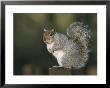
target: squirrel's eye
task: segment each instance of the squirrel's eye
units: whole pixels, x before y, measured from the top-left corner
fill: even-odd
[[[53,34],[50,34],[51,37]]]

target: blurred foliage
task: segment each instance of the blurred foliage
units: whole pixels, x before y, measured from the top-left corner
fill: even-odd
[[[43,34],[43,29],[45,28],[50,29],[54,28],[57,32],[60,32],[66,34],[66,28],[73,22],[77,21],[81,21],[89,25],[90,28],[92,33],[92,39],[90,43],[90,49],[91,51],[88,63],[85,69],[80,69],[80,71],[77,70],[73,72],[77,74],[96,74],[97,70],[96,71],[97,67],[97,14],[93,13],[77,13],[79,14],[73,13],[34,13],[14,13],[14,75],[20,75],[22,74],[27,75],[31,74],[32,75],[42,75],[47,75],[48,73],[48,68],[49,68],[55,65],[59,65],[58,64],[55,58],[47,51],[46,46],[43,42],[42,38]],[[84,71],[84,73],[81,72]]]

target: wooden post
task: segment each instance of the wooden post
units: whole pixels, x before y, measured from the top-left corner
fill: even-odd
[[[49,75],[72,75],[72,71],[71,68],[58,67],[51,67],[53,68],[49,68]]]

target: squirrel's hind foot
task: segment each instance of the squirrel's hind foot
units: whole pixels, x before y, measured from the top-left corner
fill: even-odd
[[[63,66],[51,66],[54,68],[63,68]]]
[[[69,67],[57,66],[53,66],[53,68],[64,68],[71,69],[73,67]]]

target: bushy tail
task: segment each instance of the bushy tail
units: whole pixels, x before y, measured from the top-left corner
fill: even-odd
[[[79,22],[76,22],[72,23],[69,27],[68,29],[67,27],[67,35],[72,39],[73,39],[74,42],[79,46],[80,52],[80,59],[81,63],[84,62],[85,63],[88,59],[88,53],[90,50],[88,48],[88,44],[91,37],[90,29],[89,29],[88,25],[83,24],[85,23]]]

